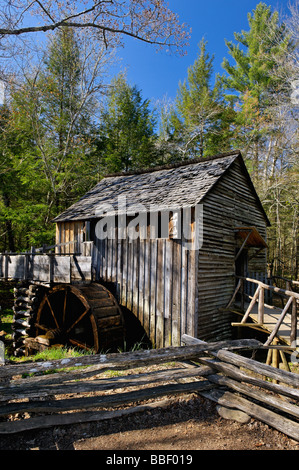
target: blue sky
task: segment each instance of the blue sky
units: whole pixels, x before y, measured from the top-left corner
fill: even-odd
[[[234,40],[233,33],[249,29],[247,15],[254,10],[259,1],[253,0],[169,0],[169,7],[178,14],[181,23],[186,22],[192,29],[192,34],[186,57],[171,56],[163,52],[156,52],[155,47],[135,40],[127,39],[124,49],[119,50],[119,54],[122,58],[121,68],[126,69],[128,81],[132,85],[137,85],[141,91],[144,99],[159,100],[166,96],[170,99],[175,97],[179,81],[183,81],[187,74],[187,68],[194,63],[198,53],[198,45],[203,36],[208,43],[207,48],[209,53],[215,55],[214,66],[214,72],[224,73],[221,66],[224,56],[229,57],[224,40]],[[265,3],[285,15],[288,14],[288,5],[291,0],[275,0]]]

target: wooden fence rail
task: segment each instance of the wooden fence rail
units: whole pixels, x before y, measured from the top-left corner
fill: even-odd
[[[294,439],[299,440],[299,415],[298,398],[299,375],[271,367],[240,355],[243,350],[266,349],[258,340],[241,340],[206,343],[185,334],[181,339],[184,346],[104,355],[92,355],[45,362],[16,364],[6,364],[0,368],[0,434],[11,434],[24,431],[78,423],[105,420],[158,407],[169,405],[169,397],[185,393],[196,393],[227,407],[240,409],[252,417],[263,421]],[[111,370],[130,370],[122,375],[111,377]],[[155,365],[155,370],[148,371],[148,365]],[[25,419],[20,418],[25,411],[29,418]],[[55,373],[44,375],[47,370]],[[148,401],[140,406],[139,401]],[[115,411],[115,407],[124,407]]]

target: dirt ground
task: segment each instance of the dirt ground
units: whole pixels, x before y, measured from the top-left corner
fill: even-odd
[[[216,408],[216,404],[195,394],[191,394],[171,399],[170,404],[166,407],[138,413],[110,420],[56,427],[8,435],[0,435],[0,451],[22,451],[33,450],[48,451],[55,450],[66,451],[70,450],[83,451],[115,451],[116,456],[123,451],[130,452],[136,451],[165,452],[207,451],[232,450],[240,451],[259,450],[285,450],[292,451],[299,450],[299,442],[293,440],[265,424],[252,418],[248,424],[243,424],[220,417]],[[18,458],[14,452],[14,459]]]
[[[82,424],[57,427],[42,430],[16,434],[9,436],[0,436],[0,450],[63,450],[115,451],[117,456],[117,451],[169,451],[234,450],[287,450],[291,451],[299,450],[299,443],[291,439],[267,425],[252,419],[248,424],[241,424],[234,421],[221,418],[218,413],[214,403],[195,394],[174,399],[169,406],[116,419]]]

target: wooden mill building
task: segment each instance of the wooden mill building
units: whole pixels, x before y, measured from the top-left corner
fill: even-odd
[[[92,249],[92,264],[93,280],[104,283],[113,290],[121,306],[131,311],[138,318],[154,347],[179,346],[181,334],[185,333],[207,341],[226,339],[231,335],[230,317],[223,310],[233,294],[236,283],[235,275],[243,275],[250,271],[266,272],[266,231],[269,221],[255,190],[240,152],[234,151],[212,157],[138,172],[113,175],[103,179],[81,199],[56,218],[56,243],[61,245],[59,253],[81,252],[88,241]],[[103,237],[105,219],[107,236]]]

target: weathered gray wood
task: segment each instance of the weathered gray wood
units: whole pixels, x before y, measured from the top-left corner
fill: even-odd
[[[165,239],[158,239],[157,242],[158,246],[157,257],[157,276],[156,309],[156,341],[155,346],[158,348],[163,348],[164,344],[164,283],[165,279],[164,275],[164,271],[165,263],[164,265],[165,257]]]
[[[150,300],[151,278],[151,261],[150,263],[151,257],[151,245],[148,239],[145,241],[144,266],[144,283],[143,306],[143,320],[142,324],[148,337],[150,336]],[[138,295],[141,295],[140,291]]]
[[[172,342],[172,327],[171,329],[172,321],[172,299],[173,291],[172,293],[173,279],[172,271],[173,255],[173,240],[165,240],[165,263],[164,276],[165,280],[164,293],[164,346],[167,347],[171,346]]]
[[[231,317],[229,312],[219,310],[228,304],[231,299],[235,289],[235,270],[234,261],[237,245],[232,227],[248,225],[256,227],[263,238],[266,234],[265,220],[256,202],[254,195],[248,186],[248,181],[239,162],[235,161],[224,176],[204,199],[204,232],[203,247],[199,250],[198,273],[199,293],[198,310],[198,330],[196,336],[207,341],[229,338],[231,333]],[[266,267],[265,251],[249,262],[249,270],[254,271],[264,271]]]
[[[252,371],[261,375],[266,376],[287,384],[295,387],[299,387],[299,375],[294,373],[289,372],[275,368],[269,365],[264,364],[242,356],[234,354],[229,351],[219,350],[211,352],[210,348],[210,354],[219,359],[229,363],[240,367],[244,367]],[[183,335],[182,340],[184,344],[189,344],[196,345],[194,344],[202,345],[206,344],[208,347],[210,343],[206,343],[196,338],[193,338],[187,335]]]
[[[244,367],[254,372],[295,387],[299,387],[299,374],[292,373],[287,371],[281,370],[266,364],[260,363],[251,359],[247,358],[231,353],[228,351],[218,351],[215,355],[217,358],[224,361],[240,367]]]
[[[119,388],[124,388],[165,381],[164,382],[185,378],[204,376],[209,374],[209,368],[201,368],[195,367],[192,369],[179,369],[155,372],[153,373],[137,374],[121,377],[110,378],[110,379],[79,380],[79,374],[77,374],[75,382],[71,382],[70,379],[66,382],[66,377],[61,377],[61,374],[55,374],[57,379],[51,378],[40,383],[28,380],[27,383],[21,383],[17,385],[10,384],[10,386],[0,387],[0,402],[16,399],[35,398],[70,393],[76,392],[81,393],[95,391],[99,392]]]
[[[57,256],[53,261],[53,281],[56,283],[70,283],[71,281],[71,257],[69,256]],[[36,274],[34,273],[35,280],[38,280],[38,275],[39,277],[38,271]],[[36,266],[35,264],[34,262],[34,266]]]
[[[299,418],[299,407],[287,401],[277,397],[271,394],[265,394],[262,389],[257,390],[230,378],[216,374],[217,375],[209,375],[208,380],[211,382],[221,386],[225,386],[250,397],[272,407],[289,414],[296,418]]]
[[[157,240],[150,240],[151,248],[150,271],[150,283],[151,287],[150,296],[150,332],[149,337],[154,348],[156,344],[156,309],[157,301],[156,297],[157,293]]]
[[[83,281],[87,282],[92,280],[92,256],[71,256],[70,263],[71,282],[72,281]]]
[[[231,341],[224,341],[205,344],[198,344],[190,346],[164,348],[158,349],[135,351],[136,352],[113,353],[105,355],[91,355],[43,362],[39,362],[26,364],[10,365],[0,368],[0,377],[10,377],[26,373],[35,373],[64,368],[84,366],[98,366],[98,370],[126,367],[141,366],[145,364],[161,363],[171,361],[188,359],[199,356],[207,351],[214,351],[222,348],[237,349],[258,349],[262,344],[256,340],[233,340]]]
[[[36,281],[41,283],[50,284],[52,281],[56,283],[69,283],[72,281],[91,281],[92,277],[92,256],[79,256],[69,255],[61,256],[49,254],[26,254],[14,255],[10,254],[1,256],[2,262],[0,271],[0,278],[19,280]]]
[[[173,279],[172,285],[173,287],[172,312],[172,337],[173,345],[179,345],[181,340],[181,318],[180,320],[181,312],[181,244],[179,240],[174,241],[173,262],[173,273],[172,271]]]
[[[214,388],[212,384],[206,381],[196,382],[169,385],[136,391],[124,394],[102,397],[87,397],[83,399],[74,399],[57,401],[53,401],[48,404],[35,402],[26,405],[30,411],[43,411],[52,412],[58,409],[60,411],[82,409],[90,407],[111,406],[116,406],[125,403],[154,398],[166,395],[176,395],[182,393],[207,390]],[[158,403],[144,405],[137,407],[133,407],[126,410],[119,410],[111,412],[99,411],[73,413],[67,414],[47,415],[47,417],[34,417],[29,419],[17,421],[12,421],[4,423],[0,423],[0,434],[11,434],[36,429],[48,428],[48,427],[92,421],[99,421],[105,419],[114,418],[133,413],[137,411],[143,411],[162,405]]]
[[[267,424],[294,439],[299,441],[299,424],[274,412],[267,409],[233,393],[219,390],[213,390],[208,392],[198,392],[203,396],[217,403],[230,408],[236,408],[246,413],[250,416],[259,420]]]
[[[9,255],[7,258],[7,277],[11,279],[24,279],[25,273],[25,259],[24,255]]]
[[[223,373],[232,378],[240,381],[248,383],[252,385],[257,386],[278,394],[297,400],[299,399],[299,392],[297,389],[278,384],[259,378],[253,376],[248,374],[242,370],[237,367],[230,364],[213,360],[209,360],[204,358],[198,358],[199,362],[204,365],[209,366],[216,371]]]

